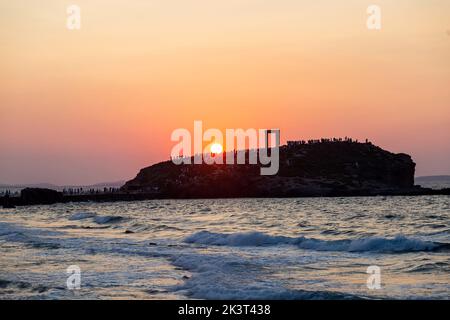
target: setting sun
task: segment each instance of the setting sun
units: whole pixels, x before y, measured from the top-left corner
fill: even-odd
[[[211,153],[215,154],[219,154],[222,153],[223,149],[222,145],[218,143],[214,143],[213,145],[212,143],[210,150],[211,148]]]

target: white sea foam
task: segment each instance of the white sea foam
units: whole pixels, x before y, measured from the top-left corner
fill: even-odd
[[[116,223],[122,220],[124,218],[121,216],[100,216],[95,213],[91,212],[80,212],[74,214],[68,218],[68,219],[72,221],[75,220],[83,220],[90,219],[92,218],[95,223],[99,224]]]
[[[193,273],[192,277],[188,278],[183,284],[175,287],[175,290],[193,298],[206,299],[241,299],[245,300],[252,299],[288,300],[307,299],[354,299],[360,297],[339,292],[298,290],[287,288],[280,282],[265,276],[263,265],[259,265],[257,261],[250,261],[236,256],[215,254],[208,255],[204,254],[182,254],[174,257],[172,263],[176,266],[180,267]]]
[[[236,246],[261,246],[284,245],[294,245],[302,249],[321,251],[375,252],[398,252],[431,251],[438,249],[442,244],[415,239],[411,239],[400,235],[393,238],[385,238],[377,237],[346,240],[325,240],[301,237],[296,238],[281,236],[273,236],[258,232],[238,233],[227,234],[225,233],[214,233],[206,231],[201,231],[185,238],[185,242],[192,243],[209,245]]]

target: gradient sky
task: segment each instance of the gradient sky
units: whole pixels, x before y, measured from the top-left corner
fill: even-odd
[[[168,158],[173,144],[169,136],[176,127],[192,129],[194,120],[202,120],[206,128],[280,128],[282,140],[349,136],[361,139],[367,138],[389,151],[410,153],[417,164],[417,175],[450,174],[450,0],[345,1],[325,0],[111,0],[107,1],[93,0],[0,0],[0,183],[29,183],[84,184],[133,178],[140,168]],[[382,12],[382,31],[371,31],[366,28],[366,8],[373,3],[380,5]],[[70,4],[80,5],[82,12],[82,27],[78,32],[66,29],[66,7]]]

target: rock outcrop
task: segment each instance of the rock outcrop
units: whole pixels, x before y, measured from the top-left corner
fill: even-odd
[[[370,143],[360,143],[349,141],[327,141],[310,143],[298,143],[280,147],[280,166],[278,174],[273,176],[260,176],[260,165],[236,165],[220,164],[176,165],[169,161],[159,163],[141,170],[137,176],[122,187],[122,191],[133,193],[143,192],[153,194],[157,197],[186,198],[237,197],[283,197],[306,196],[340,196],[415,193],[414,180],[415,164],[409,155],[391,153]]]
[[[60,202],[63,200],[63,194],[54,190],[50,189],[42,188],[26,188],[21,191],[21,195],[20,199],[23,203],[35,205],[36,204],[52,204]]]

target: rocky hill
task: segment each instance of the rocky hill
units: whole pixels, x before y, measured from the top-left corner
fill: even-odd
[[[281,197],[304,196],[339,196],[414,193],[415,164],[408,154],[395,154],[382,149],[370,143],[361,143],[350,141],[337,141],[323,140],[306,143],[296,142],[280,147],[280,166],[278,174],[273,176],[260,176],[260,165],[234,165],[222,164],[176,165],[169,161],[159,163],[141,170],[135,178],[127,182],[120,190],[131,193],[149,193],[159,197],[184,198],[241,197]]]

